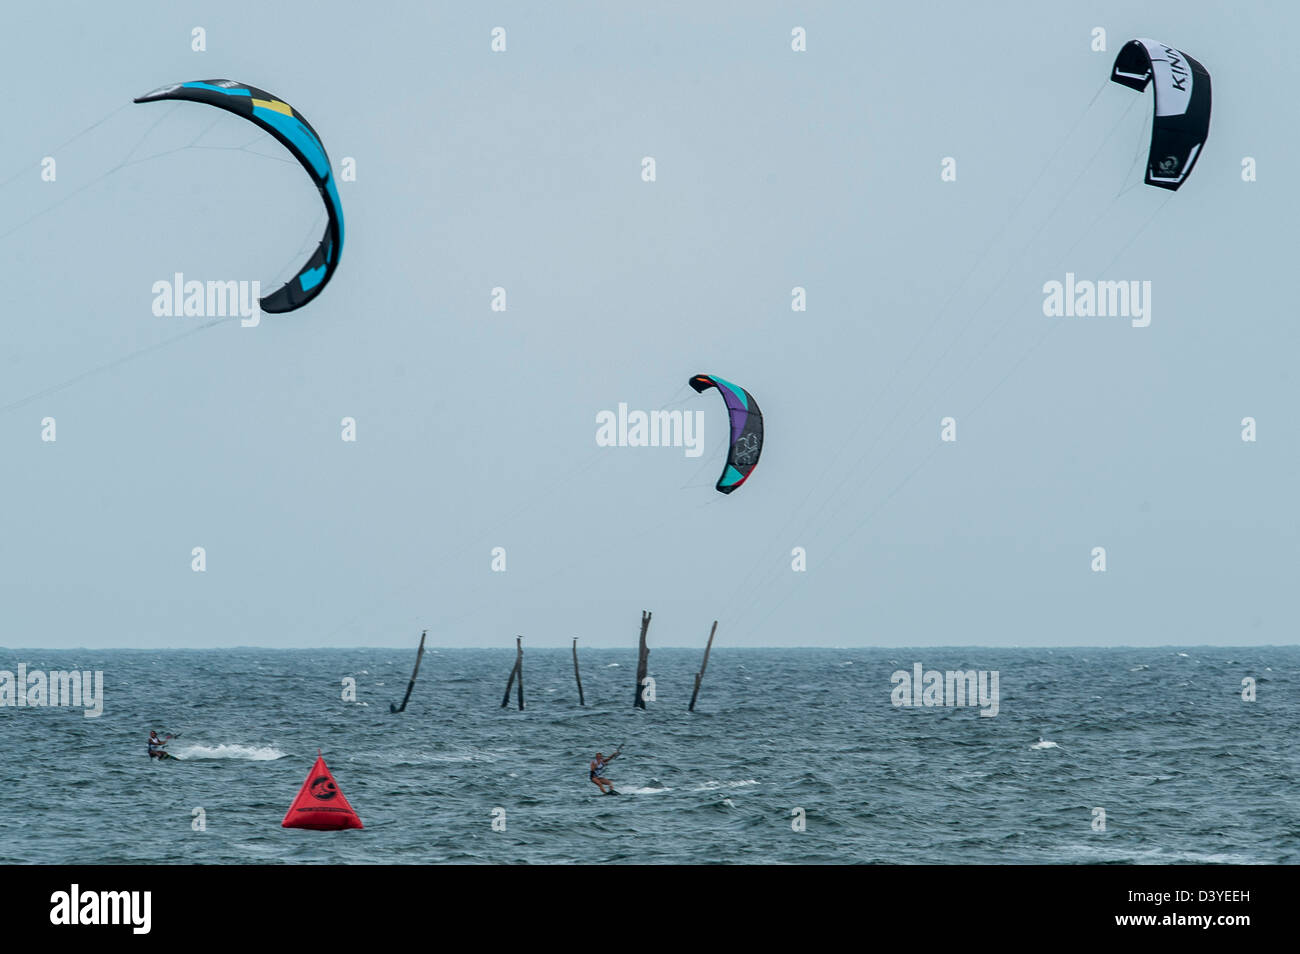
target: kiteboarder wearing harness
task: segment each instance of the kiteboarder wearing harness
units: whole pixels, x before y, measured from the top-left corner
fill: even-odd
[[[603,773],[608,763],[618,756],[621,752],[621,745],[614,753],[607,757],[598,752],[590,764],[589,779],[606,795],[615,795],[620,794],[614,790],[612,781],[603,777]]]
[[[148,752],[150,757],[159,759],[168,758],[169,756],[165,749],[165,744],[175,736],[168,735],[164,738],[160,738],[155,730],[151,730],[148,742]]]

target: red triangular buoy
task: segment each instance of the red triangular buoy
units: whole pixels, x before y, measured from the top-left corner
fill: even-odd
[[[318,830],[361,829],[363,825],[343,794],[322,757],[319,756],[282,821],[282,827]]]

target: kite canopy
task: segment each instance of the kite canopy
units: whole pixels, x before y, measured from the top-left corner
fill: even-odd
[[[692,377],[688,383],[699,394],[710,388],[716,388],[722,396],[728,409],[731,428],[731,441],[726,464],[715,489],[728,495],[746,481],[758,463],[762,448],[764,428],[762,414],[754,398],[748,391],[716,376],[700,374]]]
[[[1140,92],[1154,79],[1155,105],[1152,135],[1145,184],[1176,191],[1189,175],[1207,138],[1211,108],[1211,85],[1209,73],[1199,62],[1179,50],[1149,39],[1139,38],[1128,42],[1120,49],[1113,66],[1111,80]]]
[[[206,104],[232,112],[261,127],[285,146],[309,174],[320,192],[329,216],[327,230],[312,256],[290,282],[260,299],[261,311],[281,314],[304,306],[323,290],[337,266],[343,242],[343,214],[327,153],[319,137],[304,117],[287,104],[266,91],[227,79],[209,79],[166,86],[135,98],[134,103],[181,100]]]

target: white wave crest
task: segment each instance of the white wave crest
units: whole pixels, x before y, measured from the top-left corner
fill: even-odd
[[[751,786],[760,784],[757,780],[749,779],[748,780],[730,781],[709,780],[694,788],[693,791],[698,792],[715,791],[721,789],[733,789]]]
[[[229,759],[259,761],[269,761],[284,757],[285,753],[272,746],[261,746],[238,744],[220,744],[215,746],[189,745],[169,750],[170,754],[182,760],[213,759]]]

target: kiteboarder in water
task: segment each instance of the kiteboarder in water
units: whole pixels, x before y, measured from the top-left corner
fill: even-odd
[[[169,734],[164,738],[160,738],[155,730],[151,730],[148,742],[148,753],[151,758],[161,759],[170,758],[169,754],[165,750],[165,744],[175,736]]]
[[[603,777],[603,773],[608,763],[618,756],[621,752],[621,745],[614,753],[607,757],[598,752],[590,764],[589,778],[601,790],[602,794],[611,795],[617,795],[610,780]]]

